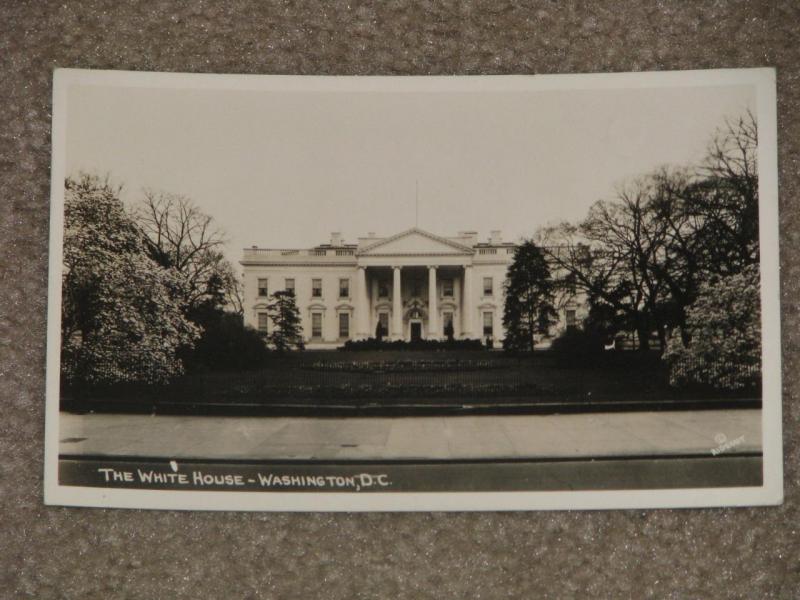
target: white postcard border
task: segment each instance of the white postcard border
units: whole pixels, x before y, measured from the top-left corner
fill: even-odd
[[[776,77],[772,68],[566,75],[379,77],[225,75],[58,69],[54,72],[53,99],[51,194],[44,482],[44,502],[49,505],[194,510],[287,511],[471,511],[662,508],[765,505],[780,504],[783,499],[781,393],[780,293],[777,158]],[[753,85],[757,91],[759,186],[763,370],[763,485],[759,487],[600,491],[492,492],[399,492],[385,493],[169,491],[92,488],[58,484],[61,281],[67,104],[67,88],[72,85],[212,89],[427,92],[436,91],[525,91]]]

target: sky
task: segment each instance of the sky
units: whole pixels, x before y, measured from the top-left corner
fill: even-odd
[[[139,201],[143,187],[185,195],[215,220],[228,237],[226,256],[236,264],[244,247],[305,248],[329,241],[331,231],[340,231],[348,243],[365,234],[392,235],[415,225],[445,237],[466,229],[486,238],[491,230],[501,230],[506,242],[532,236],[539,226],[564,220],[578,221],[597,199],[613,197],[617,185],[664,165],[683,165],[700,162],[715,128],[755,107],[754,88],[747,86],[711,86],[674,88],[480,92],[347,92],[132,88],[72,84],[67,95],[67,173],[89,172],[104,175],[123,185],[123,198],[129,205]]]

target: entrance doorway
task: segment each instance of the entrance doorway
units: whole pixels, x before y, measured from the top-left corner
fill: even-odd
[[[422,339],[422,323],[419,321],[412,321],[410,324],[410,338],[412,342],[419,341]]]

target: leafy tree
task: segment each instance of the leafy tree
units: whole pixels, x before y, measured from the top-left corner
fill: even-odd
[[[719,388],[736,389],[754,387],[760,382],[761,364],[761,320],[758,265],[752,265],[744,269],[738,274],[722,277],[701,285],[697,300],[687,309],[687,327],[691,337],[687,344],[678,336],[671,338],[664,356],[670,366],[670,378],[674,385],[697,383]]]
[[[304,350],[304,345],[301,328],[300,314],[292,291],[276,291],[272,296],[267,308],[267,312],[274,328],[267,336],[268,341],[277,351],[282,353],[294,349]]]
[[[623,316],[610,305],[600,301],[589,299],[589,308],[588,313],[583,322],[583,330],[602,340],[604,346],[613,342],[618,332],[625,329],[625,320]]]
[[[94,176],[83,175],[65,180],[65,228],[62,282],[62,371],[67,381],[76,384],[114,383],[124,381],[162,382],[182,372],[183,366],[177,354],[181,348],[190,347],[198,335],[198,329],[184,317],[185,281],[173,270],[156,264],[147,254],[142,234],[119,199],[119,189]]]
[[[533,241],[527,241],[516,248],[513,260],[509,267],[505,289],[506,295],[503,320],[505,330],[504,349],[511,351],[534,350],[537,336],[548,335],[551,326],[557,322],[557,315],[554,305],[554,284],[551,278],[549,266],[540,248]]]

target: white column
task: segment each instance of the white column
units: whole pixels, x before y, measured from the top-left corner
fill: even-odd
[[[356,338],[363,339],[369,337],[368,327],[369,319],[369,304],[366,277],[366,267],[360,266],[357,269],[357,276],[355,302],[356,330]]]
[[[464,265],[464,283],[462,291],[462,338],[468,338],[475,337],[473,329],[473,305],[472,307],[473,298],[472,265]]]
[[[402,308],[401,283],[401,267],[393,267],[393,303],[392,326],[392,339],[403,339]]]
[[[428,326],[427,339],[439,339],[441,336],[438,326],[438,292],[437,287],[436,266],[428,266],[429,278],[428,286],[429,290],[428,315]]]
[[[454,301],[458,302],[461,307],[455,315],[453,324],[454,330],[454,335],[459,338],[462,336],[462,324],[463,306],[462,302],[463,294],[461,280],[457,277],[455,277],[453,282],[454,294]]]
[[[375,305],[378,298],[378,281],[375,276],[371,280],[367,278],[369,290],[370,290],[369,297],[369,336],[374,336],[376,331],[378,317],[375,310]]]

